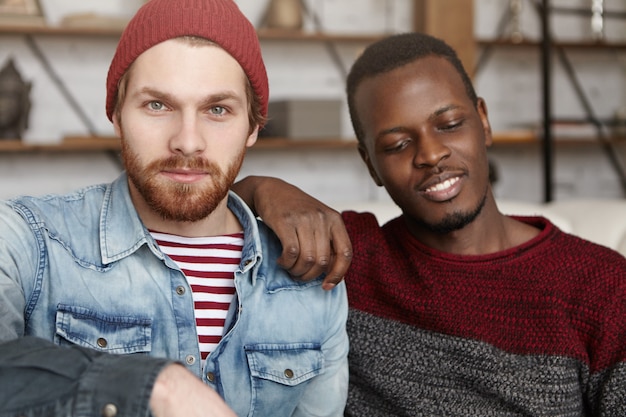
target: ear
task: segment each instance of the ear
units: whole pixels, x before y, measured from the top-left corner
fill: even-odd
[[[359,143],[358,148],[359,153],[362,159],[366,165],[368,169],[370,175],[374,182],[379,186],[384,186],[371,162],[371,160],[367,151],[363,145]]]
[[[259,125],[257,124],[254,129],[250,134],[247,139],[246,143],[246,147],[250,147],[254,145],[258,139]]]
[[[477,105],[477,111],[481,122],[485,137],[485,143],[486,147],[490,147],[493,142],[492,132],[489,121],[488,116],[487,106],[485,100],[482,98],[478,98]]]
[[[119,120],[119,115],[116,111],[115,113],[114,111],[112,119],[115,133],[118,138],[121,138],[121,128]]]

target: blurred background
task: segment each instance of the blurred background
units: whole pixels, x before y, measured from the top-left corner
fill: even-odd
[[[486,99],[495,139],[490,154],[494,169],[494,187],[497,197],[535,202],[579,198],[624,198],[623,168],[626,152],[623,132],[626,120],[626,0],[551,0],[551,10],[541,8],[542,1],[522,0],[236,0],[237,4],[257,27],[270,80],[271,122],[263,137],[247,155],[241,175],[265,175],[281,177],[326,202],[386,200],[385,192],[374,185],[358,155],[344,97],[344,76],[357,55],[368,43],[389,34],[421,29],[443,38],[456,47],[473,77],[477,93]],[[120,172],[117,141],[104,111],[106,74],[123,26],[144,1],[134,0],[23,0],[0,0],[0,67],[14,66],[29,93],[28,123],[18,137],[0,139],[0,199],[19,194],[44,194],[70,191],[84,185],[112,181]],[[552,153],[546,166],[546,150],[543,145],[546,90],[549,94]],[[552,40],[548,86],[542,52],[545,22],[547,18]]]

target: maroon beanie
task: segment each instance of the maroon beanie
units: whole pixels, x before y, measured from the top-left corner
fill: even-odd
[[[108,72],[107,85],[106,114],[111,121],[117,98],[119,80],[138,56],[148,49],[157,44],[170,39],[185,35],[202,37],[213,41],[225,50],[240,64],[251,83],[252,87],[260,102],[262,115],[267,116],[267,110],[269,91],[267,76],[261,53],[260,46],[255,29],[248,19],[242,14],[234,0],[151,0],[141,7],[129,23],[122,34]]]

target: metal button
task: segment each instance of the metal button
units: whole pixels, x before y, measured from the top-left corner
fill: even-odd
[[[213,372],[209,372],[207,375],[207,377],[208,381],[213,382],[215,381],[215,374]]]
[[[289,379],[293,378],[294,376],[294,372],[290,369],[286,369],[284,372],[284,376]]]
[[[186,356],[185,360],[188,365],[192,365],[195,364],[196,360],[195,356],[191,355],[187,355],[189,356]]]
[[[108,344],[107,340],[104,338],[98,338],[97,342],[97,346],[101,348],[106,348]]]
[[[101,414],[104,417],[113,417],[117,416],[118,412],[116,405],[112,404],[106,404],[103,408]]]
[[[176,289],[176,293],[180,296],[184,295],[186,291],[184,287],[182,286],[178,286]]]

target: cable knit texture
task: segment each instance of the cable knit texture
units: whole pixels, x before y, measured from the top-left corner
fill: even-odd
[[[206,38],[218,44],[234,58],[241,65],[261,103],[262,113],[266,117],[269,94],[269,89],[266,71],[262,58],[260,45],[254,26],[242,13],[233,0],[151,0],[139,9],[122,34],[108,72],[106,108],[107,116],[111,121],[117,97],[119,80],[138,56],[153,46],[166,40],[188,35]]]
[[[520,247],[489,255],[461,256],[439,252],[421,244],[410,235],[402,217],[393,220],[380,229],[372,215],[344,212],[344,218],[353,242],[355,258],[346,280],[351,308],[348,327],[351,344],[350,358],[351,386],[346,415],[353,416],[624,416],[626,412],[626,259],[614,251],[564,233],[544,218],[517,218],[543,230],[538,236]]]

